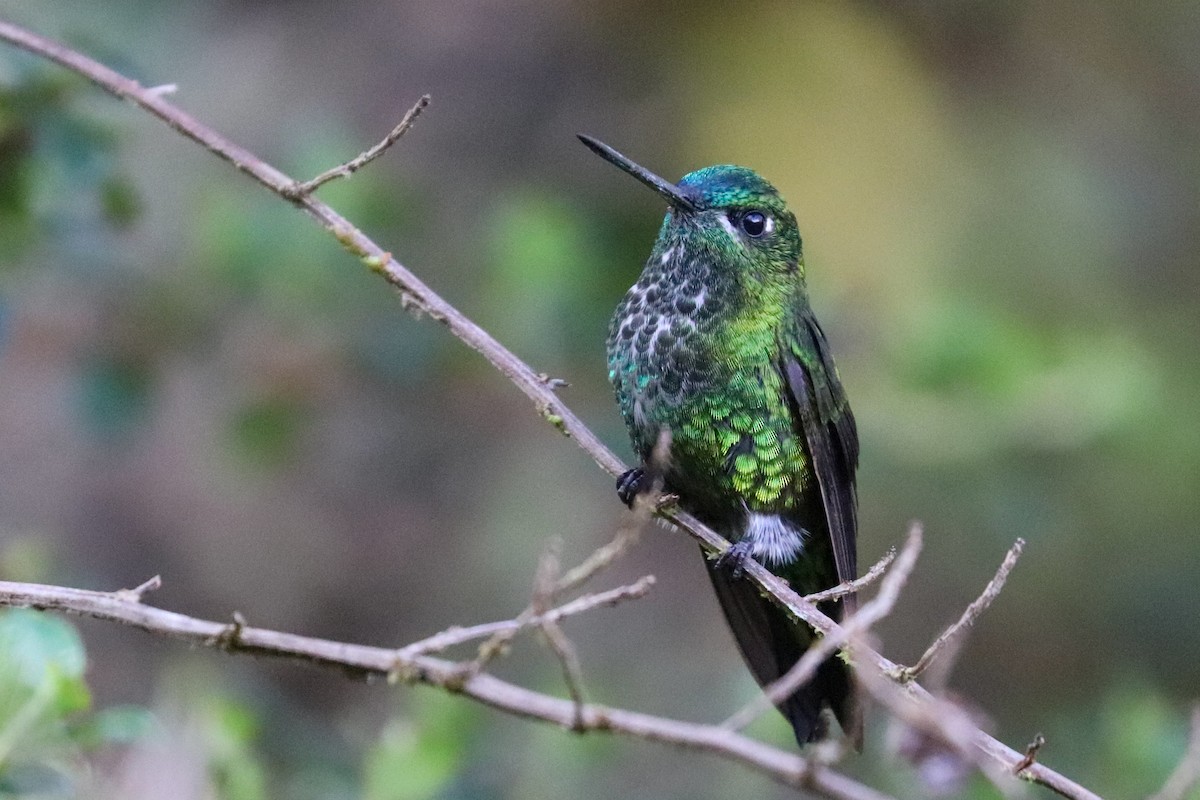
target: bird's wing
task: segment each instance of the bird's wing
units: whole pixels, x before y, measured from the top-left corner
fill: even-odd
[[[855,421],[842,388],[824,333],[809,309],[805,308],[798,314],[787,341],[783,342],[781,368],[798,415],[818,482],[832,544],[839,582],[857,578],[856,536],[857,532],[855,475],[858,463],[859,447]],[[848,610],[854,607],[853,595],[846,597]]]

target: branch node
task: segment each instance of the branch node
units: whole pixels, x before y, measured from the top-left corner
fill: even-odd
[[[388,264],[392,258],[391,252],[386,252],[376,255],[370,255],[360,258],[363,264],[373,271],[380,274],[385,273]]]
[[[1031,742],[1027,745],[1024,756],[1013,768],[1013,773],[1018,776],[1035,763],[1040,749],[1046,744],[1046,740],[1043,734],[1038,733]]]
[[[557,410],[551,402],[547,401],[539,404],[537,408],[542,417],[553,427],[563,435],[569,438],[572,435],[566,425],[565,419]]]
[[[232,622],[226,625],[222,631],[212,638],[212,645],[224,650],[236,650],[242,645],[242,637],[247,623],[245,618],[240,612],[236,611],[232,615]]]

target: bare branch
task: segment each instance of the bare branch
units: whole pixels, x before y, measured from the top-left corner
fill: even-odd
[[[1148,800],[1183,800],[1190,790],[1200,782],[1200,704],[1196,704],[1192,709],[1189,741],[1184,754],[1179,763],[1170,775],[1162,788]]]
[[[730,730],[741,730],[773,706],[781,703],[814,677],[821,664],[855,637],[864,634],[876,623],[890,612],[898,599],[899,593],[911,573],[922,546],[922,529],[918,523],[913,523],[895,566],[882,581],[878,595],[874,598],[835,631],[826,635],[818,642],[811,646],[789,671],[765,688],[763,692],[724,722],[721,727]]]
[[[894,547],[889,549],[881,559],[873,565],[865,575],[850,581],[846,581],[828,589],[804,596],[803,599],[807,602],[816,604],[858,592],[879,578],[896,557],[897,552]]]
[[[376,271],[398,291],[403,308],[417,314],[425,314],[445,325],[454,336],[479,353],[532,401],[536,410],[554,429],[573,439],[610,475],[622,474],[626,467],[558,398],[553,389],[536,372],[436,293],[332,208],[310,196],[296,198],[288,195],[296,181],[201,123],[154,92],[82,54],[9,23],[0,21],[0,40],[64,66],[117,97],[132,102],[307,213],[372,270]],[[777,774],[791,776],[785,782],[840,797],[882,797],[833,772],[810,765],[802,759],[782,762],[757,750],[758,744],[737,736],[730,745],[730,733],[715,726],[690,726],[685,736],[678,737],[684,746],[719,752],[767,771],[767,764],[780,768]],[[783,581],[758,564],[748,560],[743,573],[792,616],[828,636],[839,625],[794,593]],[[570,725],[571,704],[527,692],[537,710],[525,709],[510,696],[480,700],[516,713]],[[728,542],[685,511],[659,508],[656,512],[688,533],[708,551],[719,553],[730,547]],[[1098,796],[1040,763],[1030,766],[1022,776],[1046,786],[1064,797],[1094,800]],[[1009,770],[1022,759],[1022,755],[978,729],[972,731],[972,744]],[[459,690],[471,685],[477,693],[490,693],[497,679],[481,674],[462,681],[455,664],[436,662],[456,677]],[[901,667],[873,650],[862,646],[856,648],[856,658],[889,674]],[[662,728],[646,729],[643,714],[624,720],[630,734],[665,741]],[[390,673],[394,663],[394,650],[384,650],[381,673]],[[915,682],[908,684],[908,692],[918,698],[933,698]],[[147,607],[124,603],[129,614]],[[183,617],[179,624],[190,631],[190,618]],[[217,636],[222,625],[208,623],[219,628],[204,635]],[[181,635],[169,627],[151,629]],[[417,662],[437,661],[423,656]]]
[[[993,602],[1003,588],[1009,574],[1022,553],[1025,543],[1023,539],[1018,538],[1008,552],[993,578],[989,582],[980,596],[968,606],[959,619],[939,636],[925,652],[914,666],[901,669],[897,674],[897,679],[903,682],[909,682],[925,671],[938,655],[949,643],[957,641],[966,628],[972,626],[978,618]]]
[[[408,660],[417,655],[440,652],[450,647],[508,631],[515,633],[526,627],[540,625],[547,621],[556,623],[566,618],[599,607],[611,607],[627,600],[643,597],[655,582],[654,576],[647,574],[634,583],[602,592],[584,595],[530,619],[524,626],[515,619],[481,624],[469,627],[453,627],[399,649],[397,655],[402,660]]]
[[[357,676],[393,676],[397,650],[331,641],[242,625],[235,640],[226,638],[229,625],[129,602],[112,593],[35,584],[0,582],[0,606],[23,607],[66,612],[129,625],[150,632],[206,647],[221,646],[232,652],[282,658],[335,668]],[[801,756],[714,726],[684,722],[590,703],[583,707],[578,730],[626,736],[706,752],[749,767],[778,782],[836,800],[892,800],[889,796]],[[576,726],[575,703],[519,687],[483,672],[463,678],[457,663],[421,654],[405,661],[402,676],[409,681],[440,687],[513,715],[566,727]]]
[[[427,93],[421,97],[413,107],[408,110],[399,123],[382,141],[348,162],[326,171],[306,182],[298,182],[283,191],[284,196],[290,199],[297,199],[307,196],[326,183],[341,177],[348,177],[367,164],[380,156],[400,139],[412,126],[420,114],[428,105],[431,98]]]

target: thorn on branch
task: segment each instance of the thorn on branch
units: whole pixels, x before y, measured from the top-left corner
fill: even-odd
[[[364,166],[380,156],[400,139],[411,127],[423,110],[429,105],[430,95],[424,95],[418,101],[404,116],[400,122],[381,142],[347,162],[320,174],[309,181],[295,182],[290,186],[285,188],[282,193],[286,198],[295,201],[306,197],[326,183],[341,177],[348,177]]]
[[[159,589],[162,585],[162,580],[160,575],[155,575],[135,588],[133,589],[122,589],[114,593],[117,598],[125,602],[140,603],[146,594]]]
[[[541,372],[535,377],[553,391],[562,388],[568,388],[571,384],[563,379],[551,377],[546,372]]]
[[[146,93],[155,97],[160,97],[173,94],[177,92],[178,88],[177,84],[173,83],[169,83],[151,87],[145,89]]]
[[[1024,756],[1013,768],[1013,773],[1018,776],[1036,762],[1037,756],[1041,748],[1046,744],[1046,740],[1043,734],[1038,733],[1031,742],[1027,745]]]

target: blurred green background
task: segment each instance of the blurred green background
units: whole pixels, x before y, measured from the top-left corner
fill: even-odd
[[[376,142],[424,91],[434,104],[394,151],[321,195],[537,369],[572,382],[562,397],[620,453],[630,452],[604,376],[606,320],[651,247],[662,203],[578,146],[575,131],[591,132],[670,178],[711,162],[756,167],[781,189],[801,221],[815,307],[831,338],[863,435],[861,563],[872,563],[917,517],[927,524],[927,549],[897,613],[879,630],[885,653],[909,661],[978,593],[1016,536],[1029,545],[1002,598],[977,627],[950,684],[989,712],[994,733],[1017,748],[1044,731],[1043,759],[1105,795],[1132,796],[1156,789],[1184,748],[1187,703],[1200,692],[1200,498],[1200,269],[1200,9],[1185,0],[1139,5],[1114,2],[677,3],[241,2],[114,0],[98,5],[0,0],[0,15],[77,47],[149,85],[177,83],[176,103],[295,177],[309,177]],[[352,641],[397,645],[446,627],[512,616],[527,602],[538,552],[559,535],[569,562],[607,539],[623,517],[609,478],[540,419],[523,395],[435,323],[409,318],[384,284],[295,211],[147,116],[32,58],[0,46],[0,577],[115,590],[163,574],[154,602],[175,610]],[[0,796],[150,798],[549,798],[790,796],[764,779],[705,756],[597,736],[580,738],[421,690],[350,683],[333,673],[188,649],[116,626],[9,614],[0,617],[7,654],[0,666]],[[653,571],[660,583],[638,604],[570,622],[593,700],[694,720],[719,721],[756,692],[732,647],[691,541],[654,527],[598,588]],[[910,769],[888,758],[878,717],[865,754],[846,769],[905,798],[924,795]],[[533,640],[524,640],[498,673],[545,691],[563,692],[557,663]],[[755,733],[790,747],[784,724],[764,718]]]

